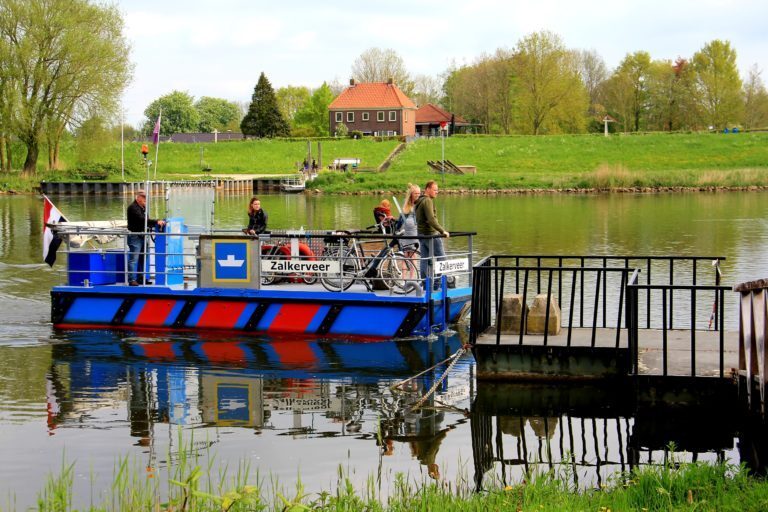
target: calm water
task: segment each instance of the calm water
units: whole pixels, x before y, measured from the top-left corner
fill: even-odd
[[[396,393],[388,386],[443,359],[460,347],[461,335],[430,341],[354,344],[331,340],[245,338],[187,334],[154,336],[104,332],[55,333],[49,323],[49,289],[61,276],[41,263],[42,204],[38,198],[0,196],[0,454],[0,508],[15,502],[20,509],[32,503],[46,475],[59,469],[63,458],[76,462],[76,485],[84,502],[108,487],[117,457],[128,456],[140,467],[161,468],[179,452],[179,437],[223,465],[245,459],[263,476],[274,475],[289,489],[300,472],[309,492],[332,485],[341,466],[358,485],[371,475],[385,494],[399,471],[419,479],[431,474],[450,481],[462,475],[472,480],[478,467],[511,479],[522,472],[524,464],[513,464],[503,472],[479,446],[491,427],[519,459],[559,462],[569,453],[579,454],[575,477],[580,486],[593,486],[636,460],[659,460],[665,453],[636,445],[636,418],[618,415],[584,419],[554,412],[518,414],[472,406],[477,391],[471,358],[465,358],[450,375],[432,407],[419,413],[406,412],[401,405],[417,400],[438,375],[431,375]],[[768,260],[768,193],[497,197],[439,197],[440,218],[449,229],[478,231],[475,248],[479,254],[636,254],[725,256],[724,281],[728,284],[765,277]],[[370,225],[376,197],[316,197],[268,195],[261,198],[273,228],[355,228]],[[53,198],[60,210],[72,220],[121,218],[128,202],[115,198]],[[243,227],[247,197],[217,197],[216,224],[223,229]],[[714,443],[699,458],[740,460],[735,439]],[[521,388],[511,393],[539,395],[542,390]]]

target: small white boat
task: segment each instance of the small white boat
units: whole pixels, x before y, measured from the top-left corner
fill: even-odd
[[[281,191],[288,193],[295,193],[302,192],[306,189],[305,182],[305,176],[300,174],[295,177],[286,178],[282,179],[280,183],[280,187]]]

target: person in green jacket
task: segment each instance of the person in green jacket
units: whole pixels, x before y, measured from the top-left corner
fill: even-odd
[[[449,232],[440,225],[437,219],[437,213],[434,201],[438,193],[438,185],[435,181],[431,180],[426,183],[423,193],[415,203],[415,212],[418,236],[440,234],[447,238],[450,236]],[[419,249],[421,258],[420,265],[420,269],[422,278],[429,276],[434,278],[432,271],[433,265],[433,255],[436,259],[446,256],[441,238],[427,239],[421,240]]]

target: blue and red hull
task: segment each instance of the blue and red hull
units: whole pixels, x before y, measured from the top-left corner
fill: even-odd
[[[61,328],[116,328],[166,330],[212,330],[324,336],[329,338],[357,336],[380,339],[427,335],[435,328],[456,320],[461,308],[472,298],[470,289],[459,288],[447,290],[445,295],[436,292],[430,297],[383,296],[370,293],[345,293],[273,290],[211,289],[178,290],[164,287],[98,286],[93,287],[61,286],[53,288],[51,316],[54,326]]]

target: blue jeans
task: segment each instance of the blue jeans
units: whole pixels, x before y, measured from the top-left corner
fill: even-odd
[[[139,275],[140,275],[143,282],[144,264],[144,235],[128,235],[127,242],[129,250],[128,257],[128,275],[129,281],[139,281]],[[140,270],[140,274],[137,272]]]
[[[421,258],[420,263],[420,270],[422,279],[426,279],[426,277],[430,277],[434,279],[432,262],[430,250],[430,245],[434,243],[434,255],[436,260],[445,256],[442,238],[436,238],[432,239],[425,239],[421,240],[419,250]]]

